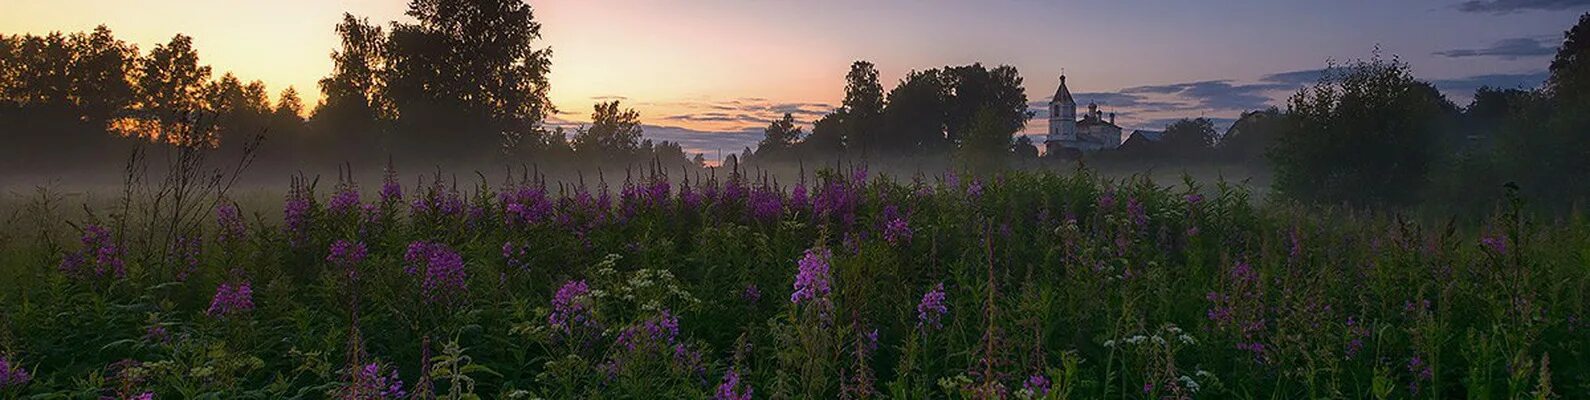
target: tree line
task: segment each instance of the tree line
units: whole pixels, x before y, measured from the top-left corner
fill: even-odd
[[[12,128],[0,130],[9,171],[49,171],[88,165],[104,168],[98,161],[123,157],[129,147],[149,143],[202,146],[232,151],[263,134],[265,158],[304,167],[348,163],[371,166],[396,158],[415,163],[446,164],[541,161],[552,164],[575,161],[690,163],[679,144],[642,139],[638,115],[614,102],[595,105],[591,123],[569,132],[544,123],[556,110],[547,97],[551,50],[537,46],[541,30],[528,3],[511,0],[412,0],[406,12],[414,21],[381,26],[349,14],[334,28],[341,42],[331,56],[334,70],[318,82],[322,100],[307,110],[297,89],[290,87],[273,94],[262,81],[247,82],[228,72],[219,76],[201,60],[191,37],[180,34],[146,52],[118,38],[104,25],[90,32],[0,35],[0,123]]]
[[[977,64],[911,71],[886,93],[879,81],[876,65],[866,61],[855,61],[846,75],[845,97],[839,108],[813,121],[810,134],[803,133],[790,113],[770,123],[755,151],[746,148],[745,156],[757,161],[822,160],[840,156],[880,160],[908,157],[919,158],[953,157],[969,166],[982,167],[1002,165],[1015,152],[1013,135],[1021,130],[1031,117],[1022,78],[1016,68],[1006,65],[990,68]],[[1035,158],[1038,150],[1029,141],[1022,141]]]
[[[1481,211],[1512,192],[1542,208],[1566,209],[1582,205],[1590,193],[1585,177],[1590,175],[1590,16],[1587,12],[1565,34],[1542,86],[1534,88],[1479,87],[1467,107],[1458,107],[1428,82],[1415,78],[1406,62],[1379,56],[1330,66],[1318,82],[1291,95],[1284,110],[1271,109],[1244,113],[1213,148],[1217,156],[1232,160],[1263,160],[1274,172],[1273,190],[1282,197],[1314,203],[1374,207],[1434,206],[1457,211]]]

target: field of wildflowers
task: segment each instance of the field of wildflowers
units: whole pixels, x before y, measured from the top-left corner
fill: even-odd
[[[503,183],[445,181],[435,176],[404,186],[395,172],[370,191],[347,179],[325,189],[310,179],[294,179],[279,209],[245,210],[223,195],[163,219],[171,225],[127,223],[134,206],[72,222],[78,241],[56,241],[43,230],[0,249],[0,398],[812,398],[1194,399],[1203,398],[1546,399],[1590,396],[1590,222],[1578,214],[1550,218],[1531,215],[1518,199],[1477,222],[1423,222],[1387,215],[1254,202],[1239,185],[1161,187],[1145,180],[1109,180],[1080,172],[886,177],[851,168],[782,183],[750,175],[632,178],[621,184],[569,185],[524,175]]]

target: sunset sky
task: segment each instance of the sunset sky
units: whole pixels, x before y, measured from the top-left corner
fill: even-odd
[[[736,151],[760,138],[760,127],[787,110],[805,124],[831,109],[842,99],[843,77],[851,61],[865,59],[878,64],[887,89],[909,70],[976,62],[1017,66],[1025,79],[1029,100],[1040,103],[1053,93],[1062,69],[1079,102],[1095,101],[1115,112],[1126,129],[1161,129],[1170,118],[1208,116],[1225,125],[1243,110],[1279,104],[1329,61],[1368,57],[1375,46],[1412,64],[1417,77],[1431,81],[1462,106],[1480,84],[1532,87],[1540,83],[1561,36],[1590,6],[1590,0],[1381,1],[1210,0],[1206,1],[912,0],[531,0],[543,29],[543,45],[553,48],[551,98],[561,110],[558,120],[576,122],[587,119],[594,101],[617,98],[641,112],[648,137],[681,141],[693,151]],[[89,30],[102,23],[144,51],[180,32],[194,37],[202,62],[247,80],[262,79],[275,91],[295,85],[311,105],[319,98],[315,82],[331,70],[329,54],[338,43],[332,28],[346,11],[379,22],[404,20],[405,0],[0,0],[0,32],[14,34]],[[1046,130],[1041,113],[1026,129],[1034,133]]]

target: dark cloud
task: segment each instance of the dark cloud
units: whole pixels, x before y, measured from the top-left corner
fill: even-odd
[[[782,117],[786,113],[791,114],[797,121],[808,122],[816,119],[832,111],[835,107],[826,103],[806,102],[773,102],[760,98],[738,98],[725,100],[647,103],[645,104],[702,111],[693,111],[662,117],[667,120],[701,122],[734,122],[750,124],[764,124]]]
[[[1228,80],[1205,81],[1134,87],[1121,90],[1125,94],[1152,94],[1167,95],[1192,103],[1196,108],[1213,109],[1255,109],[1267,106],[1273,99],[1265,93],[1279,89],[1278,85],[1271,83],[1247,84],[1234,84]]]
[[[1583,8],[1590,8],[1590,0],[1473,0],[1460,3],[1455,7],[1461,11],[1475,13],[1508,14],[1526,11],[1556,11]]]
[[[694,113],[671,115],[662,117],[663,119],[679,121],[702,122],[732,122],[755,123],[767,122],[767,120],[760,116],[742,113],[728,112],[704,112],[700,113]]]
[[[1455,49],[1435,52],[1432,54],[1452,58],[1477,57],[1497,57],[1509,60],[1525,58],[1548,56],[1555,54],[1557,50],[1555,45],[1550,37],[1523,37],[1498,41],[1487,47],[1474,49]]]
[[[601,101],[603,102],[608,101],[625,101],[630,99],[625,96],[607,95],[609,96],[599,96],[591,97],[592,100]]]
[[[1282,85],[1295,87],[1298,86],[1309,85],[1315,83],[1326,73],[1327,69],[1312,69],[1308,70],[1303,70],[1277,73],[1264,76],[1261,81],[1274,84],[1278,86]]]
[[[1451,96],[1468,96],[1481,87],[1487,86],[1501,88],[1518,88],[1531,89],[1539,87],[1548,78],[1548,73],[1544,71],[1539,72],[1512,74],[1488,74],[1459,78],[1434,80],[1430,82],[1440,90],[1447,93]]]

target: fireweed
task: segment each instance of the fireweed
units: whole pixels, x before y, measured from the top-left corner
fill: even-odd
[[[110,229],[97,225],[89,225],[84,228],[83,235],[80,240],[82,247],[79,251],[66,254],[58,267],[60,271],[69,277],[82,280],[122,279],[128,275],[122,249],[113,241]]]
[[[398,400],[408,398],[408,393],[405,389],[404,384],[398,377],[398,372],[396,368],[384,368],[381,364],[372,362],[359,366],[354,366],[354,371],[350,374],[351,381],[346,383],[339,398],[362,400]],[[383,374],[383,370],[388,370]]]
[[[224,318],[251,311],[254,307],[251,285],[247,280],[235,283],[222,283],[217,288],[206,314],[218,318]]]
[[[467,298],[467,274],[462,256],[445,244],[421,241],[410,242],[405,254],[406,274],[420,277],[420,290],[424,304],[437,304],[450,307],[461,306]]]
[[[13,388],[18,388],[27,384],[32,380],[32,375],[19,364],[6,357],[0,357],[0,392]]]
[[[405,200],[395,178],[382,180],[381,204],[359,204],[366,218],[379,214],[382,229],[366,236],[357,222],[318,208],[307,181],[295,181],[278,224],[249,232],[235,204],[221,200],[213,226],[199,260],[239,268],[217,283],[198,273],[177,284],[161,266],[187,263],[188,238],[150,236],[135,217],[125,230],[88,225],[81,245],[67,243],[58,277],[14,280],[0,299],[0,354],[7,354],[0,397],[75,397],[85,392],[72,383],[101,370],[117,399],[152,393],[228,398],[288,398],[308,387],[337,388],[371,363],[358,357],[344,375],[326,369],[345,350],[337,344],[339,317],[320,314],[339,288],[317,286],[355,272],[368,281],[355,327],[371,328],[370,348],[395,357],[360,379],[392,394],[397,370],[415,374],[411,395],[438,373],[414,343],[422,336],[458,336],[471,350],[481,387],[504,390],[484,396],[746,398],[754,385],[765,396],[827,398],[876,392],[894,398],[930,398],[969,393],[1130,398],[1225,398],[1265,392],[1281,398],[1372,398],[1383,390],[1392,397],[1455,398],[1479,395],[1502,398],[1567,397],[1586,384],[1590,364],[1562,352],[1584,347],[1586,323],[1575,291],[1587,283],[1578,266],[1588,235],[1580,224],[1544,218],[1517,225],[1504,213],[1487,222],[1434,229],[1374,215],[1346,215],[1250,201],[1240,189],[1190,193],[1069,175],[1014,173],[1003,177],[944,175],[943,183],[902,184],[831,172],[784,189],[771,180],[719,175],[665,186],[663,177],[638,178],[619,192],[529,183],[449,201],[456,188],[422,184]],[[474,298],[465,293],[465,260],[486,260],[500,289]],[[440,304],[463,325],[416,322],[403,306],[412,303]],[[127,356],[143,359],[137,384],[119,385],[106,365]],[[954,304],[1016,305],[1015,312],[948,315]],[[734,337],[762,347],[758,358],[725,360]],[[1202,347],[1169,332],[1143,329],[1181,323]],[[1057,354],[1072,355],[1086,367],[1046,368]],[[0,245],[0,261],[35,259]],[[624,263],[590,265],[601,254],[624,254]],[[304,369],[277,384],[274,371],[285,365]],[[664,289],[699,291],[700,301],[683,301]],[[183,318],[223,322],[229,336]],[[1010,292],[1043,294],[1030,309]],[[187,366],[201,367],[207,378],[173,383],[194,373]],[[762,294],[791,302],[755,305]],[[282,271],[320,274],[303,281]]]
[[[917,327],[926,330],[929,328],[936,329],[942,328],[942,318],[948,311],[948,305],[946,302],[946,296],[943,283],[938,283],[934,288],[923,295],[917,306],[918,319]]]
[[[909,217],[901,213],[897,206],[891,204],[885,207],[881,217],[884,219],[882,230],[885,241],[892,245],[897,245],[910,242],[913,232],[909,222]]]
[[[558,289],[551,301],[551,310],[547,317],[547,323],[551,330],[551,336],[554,342],[563,342],[571,339],[580,340],[593,333],[599,333],[601,328],[594,316],[591,302],[589,285],[583,280],[567,281]]]
[[[751,400],[753,397],[753,389],[748,382],[744,383],[741,382],[739,372],[735,369],[731,368],[726,372],[722,381],[714,393],[713,400]]]
[[[202,250],[202,240],[198,237],[180,236],[172,243],[167,256],[170,263],[176,268],[175,279],[180,282],[186,281],[191,274],[198,272]]]
[[[511,241],[504,242],[501,248],[501,253],[508,267],[523,272],[529,272],[531,266],[530,251],[530,244],[518,244]]]
[[[327,211],[332,214],[337,215],[348,215],[360,210],[361,200],[357,185],[352,180],[347,180],[339,183],[336,191],[329,200],[327,204]]]
[[[804,303],[819,310],[820,314],[826,315],[831,304],[827,298],[831,290],[830,283],[830,260],[832,256],[832,252],[826,248],[815,248],[806,250],[804,257],[798,262],[798,269],[793,286],[793,291],[790,297],[790,302],[798,306]]]
[[[242,240],[246,235],[246,228],[240,212],[235,204],[228,202],[224,202],[215,209],[216,217],[216,224],[218,228],[218,240],[221,242],[233,242]]]
[[[325,260],[338,269],[344,272],[346,277],[350,280],[357,280],[359,274],[358,267],[368,255],[368,249],[364,243],[340,239],[332,243]]]
[[[295,247],[303,245],[308,241],[310,218],[314,203],[312,195],[308,186],[301,178],[295,178],[284,201],[283,208],[283,230],[290,244]]]

